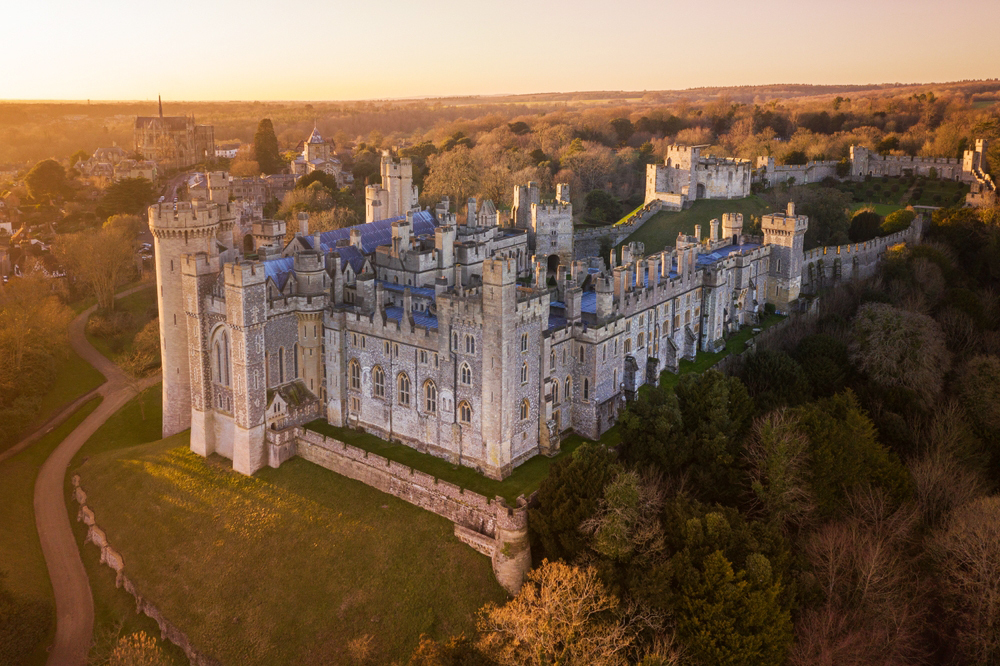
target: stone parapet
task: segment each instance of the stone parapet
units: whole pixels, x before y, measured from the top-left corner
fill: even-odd
[[[351,478],[455,522],[456,537],[478,551],[491,556],[495,576],[509,593],[516,594],[531,564],[527,533],[527,511],[529,500],[519,496],[516,507],[510,507],[502,497],[491,499],[365,450],[296,426],[294,430],[298,456],[344,476]]]

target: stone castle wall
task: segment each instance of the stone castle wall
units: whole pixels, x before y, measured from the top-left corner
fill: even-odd
[[[658,199],[649,202],[616,224],[594,229],[586,229],[575,231],[573,236],[574,258],[581,259],[601,255],[600,248],[602,239],[606,238],[610,239],[612,246],[616,246],[641,227],[658,212],[666,207],[663,201]]]
[[[477,550],[491,556],[494,572],[499,582],[513,595],[519,590],[525,573],[530,569],[531,561],[527,538],[527,501],[519,497],[517,508],[510,508],[501,497],[491,499],[378,455],[297,426],[290,431],[294,434],[271,441],[272,459],[286,458],[296,453],[302,458],[446,518],[454,524],[457,537]],[[292,440],[296,451],[291,452]]]
[[[879,237],[863,243],[852,243],[844,245],[819,247],[805,252],[803,256],[801,281],[803,293],[814,293],[820,289],[832,286],[842,281],[856,279],[865,279],[874,275],[880,260],[888,248],[902,243],[918,241],[921,237],[923,221],[919,215],[909,228],[884,237]]]

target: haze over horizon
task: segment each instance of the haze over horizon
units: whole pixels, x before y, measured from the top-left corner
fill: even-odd
[[[138,5],[120,0],[108,0],[99,7],[41,0],[8,7],[9,25],[18,26],[0,46],[0,57],[9,64],[0,98],[14,100],[155,100],[158,94],[169,100],[358,100],[608,90],[672,90],[701,87],[773,84],[777,82],[848,85],[985,79],[1000,76],[1000,40],[976,37],[978,26],[1000,25],[1000,4],[992,0],[962,0],[943,12],[939,0],[845,0],[834,5],[814,0],[766,0],[756,3],[721,0],[710,10],[684,3],[631,0],[611,5],[593,0],[541,3],[513,0],[501,9],[494,4],[434,0],[420,4],[386,0],[374,6],[306,0],[278,12],[261,1],[215,0],[209,3],[179,0],[166,13],[162,5]]]

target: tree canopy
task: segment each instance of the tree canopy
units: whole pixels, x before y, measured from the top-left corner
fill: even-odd
[[[25,176],[25,184],[32,199],[41,202],[47,202],[65,195],[67,191],[67,184],[66,171],[60,163],[52,159],[47,159],[36,164]]]
[[[97,205],[97,213],[99,217],[106,218],[117,215],[132,215],[146,217],[147,209],[156,199],[155,189],[151,181],[141,177],[124,179],[110,184],[104,191],[100,200]]]
[[[271,120],[265,117],[259,121],[253,142],[253,156],[263,173],[268,174],[279,173],[284,167],[280,154],[278,141]]]

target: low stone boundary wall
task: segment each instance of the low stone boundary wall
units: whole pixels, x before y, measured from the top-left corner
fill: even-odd
[[[161,612],[146,598],[141,594],[133,581],[125,574],[123,556],[108,543],[106,532],[97,525],[94,513],[86,504],[87,496],[80,484],[80,475],[73,475],[72,480],[74,499],[80,506],[76,519],[89,526],[85,543],[92,543],[100,549],[101,555],[100,561],[116,572],[116,587],[123,587],[136,600],[136,612],[145,614],[157,623],[161,632],[161,639],[170,641],[182,649],[193,666],[222,666],[219,662],[199,652],[184,633],[163,616]]]
[[[600,255],[600,245],[602,239],[609,238],[613,246],[618,244],[641,227],[658,212],[664,208],[664,202],[660,200],[653,200],[613,225],[591,229],[583,229],[574,232],[574,258],[579,259]]]
[[[482,495],[338,440],[296,426],[290,430],[294,436],[296,454],[302,458],[446,518],[455,524],[455,534],[462,542],[491,557],[494,573],[503,587],[512,594],[516,594],[531,563],[527,534],[527,508],[530,501],[519,496],[516,508],[509,507],[502,497],[491,500]],[[280,445],[287,450],[289,437],[284,437]]]

